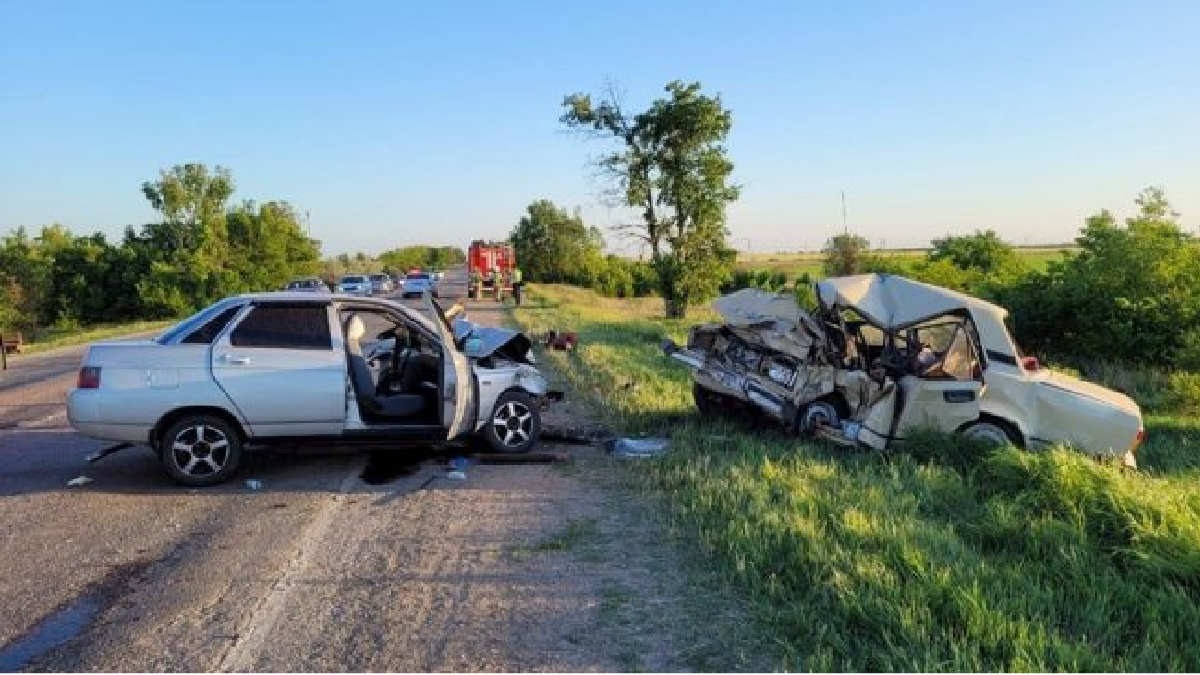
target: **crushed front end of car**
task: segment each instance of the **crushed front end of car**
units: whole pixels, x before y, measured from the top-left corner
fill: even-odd
[[[864,423],[873,408],[894,389],[885,376],[873,377],[868,371],[847,369],[843,352],[831,343],[820,320],[799,308],[793,298],[753,289],[744,289],[716,300],[712,305],[725,322],[700,324],[690,329],[686,346],[682,347],[667,339],[663,345],[664,353],[692,368],[697,407],[708,416],[751,409],[795,431],[841,439],[844,423]]]

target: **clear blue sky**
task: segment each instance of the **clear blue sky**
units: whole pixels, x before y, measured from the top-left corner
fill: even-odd
[[[311,214],[312,232],[330,253],[380,250],[410,243],[464,244],[474,237],[503,237],[533,198],[550,198],[604,227],[625,218],[623,211],[602,206],[589,161],[602,147],[561,132],[558,122],[562,95],[617,83],[633,106],[645,105],[669,79],[699,80],[735,113],[729,147],[744,196],[729,212],[734,245],[761,251],[815,246],[841,228],[840,189],[847,191],[851,229],[890,246],[926,244],[931,237],[989,226],[1016,243],[1069,240],[1086,215],[1106,206],[1125,216],[1141,187],[1163,185],[1190,227],[1200,220],[1200,2],[797,2],[379,2],[88,2],[0,0],[0,230],[60,222],[77,231],[111,233],[154,218],[138,187],[165,166],[192,161],[229,166],[238,185],[236,198],[285,199]]]

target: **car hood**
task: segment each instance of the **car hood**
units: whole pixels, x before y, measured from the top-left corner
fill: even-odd
[[[825,339],[822,327],[812,316],[800,308],[793,297],[789,295],[769,293],[758,289],[748,288],[718,298],[712,304],[713,309],[723,318],[728,325],[742,330],[743,337],[755,339],[774,349],[795,354],[806,353],[814,343],[824,343]]]
[[[522,363],[533,363],[533,358],[530,352],[533,343],[522,333],[509,329],[481,326],[464,319],[459,319],[454,322],[454,331],[455,339],[466,356],[473,359],[479,359],[497,355]]]
[[[1040,384],[1053,387],[1102,402],[1122,411],[1140,416],[1140,408],[1130,397],[1107,388],[1064,374],[1048,370],[1042,370],[1031,374],[1031,379]]]

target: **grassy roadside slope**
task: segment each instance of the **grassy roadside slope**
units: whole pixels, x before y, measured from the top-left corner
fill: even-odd
[[[549,355],[576,393],[594,401],[619,428],[671,435],[673,452],[662,459],[638,463],[633,472],[647,490],[666,493],[675,525],[714,566],[748,592],[763,623],[788,656],[786,668],[802,670],[976,671],[981,670],[1199,670],[1200,646],[1193,637],[1200,618],[1200,428],[1192,421],[1161,417],[1149,419],[1150,441],[1141,456],[1146,472],[1129,476],[1065,450],[1034,454],[1011,449],[984,452],[931,437],[902,454],[851,453],[801,443],[772,429],[755,429],[741,421],[701,420],[691,405],[688,373],[662,356],[657,344],[665,334],[680,339],[689,324],[658,320],[660,300],[610,300],[570,287],[537,286],[515,318],[530,333],[552,328],[578,331],[582,345],[576,353]]]

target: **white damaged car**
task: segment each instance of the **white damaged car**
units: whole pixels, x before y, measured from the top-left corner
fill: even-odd
[[[542,406],[562,394],[549,391],[546,380],[533,364],[529,339],[515,331],[479,328],[461,319],[453,327],[441,309],[428,297],[422,312],[385,299],[287,292],[243,295],[222,300],[168,330],[154,341],[96,343],[84,354],[77,385],[68,395],[68,419],[80,433],[96,438],[151,446],[175,481],[194,487],[222,482],[236,470],[245,448],[270,444],[364,444],[393,446],[450,441],[477,434],[496,451],[518,453],[530,450],[539,440]]]
[[[1005,325],[1006,309],[967,295],[893,275],[870,274],[822,280],[815,285],[819,307],[811,314],[800,309],[792,298],[748,289],[720,298],[713,306],[726,322],[692,327],[686,348],[665,342],[664,351],[692,368],[697,407],[710,415],[748,406],[797,431],[843,443],[883,449],[902,442],[908,429],[933,428],[987,441],[1029,447],[1064,444],[1092,455],[1120,457],[1127,466],[1136,467],[1136,450],[1144,436],[1140,408],[1128,396],[1040,367],[1035,358],[1022,358]]]

